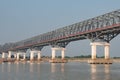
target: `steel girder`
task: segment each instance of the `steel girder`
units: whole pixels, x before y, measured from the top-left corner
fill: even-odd
[[[17,45],[12,48],[15,49],[16,49],[28,47],[28,48],[32,46],[33,47],[39,47],[43,46],[41,47],[48,45],[56,46],[56,45],[61,47],[65,47],[69,42],[77,40],[86,39],[90,39],[92,41],[105,41],[109,42],[110,41],[116,36],[120,33],[120,10],[118,10],[102,15],[101,15],[97,17],[93,18],[80,22],[74,24],[61,28],[54,30],[50,32],[45,33],[31,38],[17,42],[14,44]]]

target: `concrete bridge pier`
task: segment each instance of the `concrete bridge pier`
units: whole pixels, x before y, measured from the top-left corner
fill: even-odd
[[[8,59],[7,57],[8,61],[11,60],[12,51],[8,51]]]
[[[20,59],[19,55],[20,57],[20,53],[19,51],[16,55],[16,58],[18,62]]]
[[[26,53],[23,53],[23,60],[26,61]]]
[[[5,52],[2,52],[2,60],[6,59],[5,58]]]
[[[62,48],[61,54],[62,58],[63,61],[65,58],[65,48]]]
[[[93,42],[91,45],[91,50],[92,56],[91,57],[93,60],[96,59],[96,46]]]
[[[23,59],[21,60],[25,61],[26,59],[26,55],[25,54],[27,53],[23,52],[17,52],[16,55],[16,60],[19,61],[20,61],[20,55],[23,55]]]
[[[64,59],[65,57],[65,48],[52,48],[52,59],[55,59],[56,51],[57,50],[61,50],[61,58]]]
[[[40,61],[41,59],[41,51],[37,50],[31,50],[30,53],[30,59],[31,63],[33,61],[35,61],[34,56],[35,53],[37,53],[37,57],[38,55],[37,60]]]
[[[38,57],[38,61],[42,60],[41,59],[41,51],[37,51]]]
[[[7,60],[9,62],[14,62],[15,60],[15,56],[16,52],[14,51],[8,51]]]
[[[110,43],[104,42],[94,42],[92,43],[91,44],[91,50],[92,56],[91,57],[92,59],[96,59],[96,47],[99,46],[104,46],[104,55],[105,59],[109,59],[111,57],[109,55]]]
[[[17,62],[22,61],[26,61],[26,53],[24,52],[20,51],[15,54],[16,56],[16,60]],[[23,58],[21,60],[20,57],[22,54]]]
[[[87,62],[93,64],[99,64],[97,63],[104,64],[111,64],[112,62],[110,59],[109,61],[110,57],[109,53],[110,47],[110,43],[104,42],[95,42],[91,43],[91,59],[93,59]],[[104,59],[96,59],[96,47],[98,46],[103,46],[104,48]]]
[[[30,61],[34,61],[34,52],[36,51],[30,51]]]
[[[65,48],[61,48],[60,46],[60,48],[56,47],[51,48],[52,50],[52,60],[51,58],[50,62],[55,63],[61,63],[66,62],[65,57]],[[57,50],[61,50],[61,60],[57,59],[55,59],[56,52]]]
[[[105,47],[105,59],[109,59],[110,57],[109,52],[110,48],[110,44],[106,44]]]
[[[56,53],[55,49],[57,48],[51,48],[52,50],[52,60],[56,59],[55,58],[55,51]]]

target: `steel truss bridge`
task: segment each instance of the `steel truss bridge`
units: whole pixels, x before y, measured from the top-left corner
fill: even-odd
[[[88,39],[92,41],[93,42],[100,41],[104,42],[108,42],[108,43],[115,37],[120,33],[120,9],[109,13],[104,14],[93,18],[76,23],[68,26],[66,26],[62,28],[57,29],[50,32],[45,33],[34,37],[17,42],[7,50],[5,51],[15,51],[20,50],[31,49],[36,48],[41,50],[44,46],[48,46],[51,45],[53,47],[61,47],[65,48],[71,41],[81,40]]]

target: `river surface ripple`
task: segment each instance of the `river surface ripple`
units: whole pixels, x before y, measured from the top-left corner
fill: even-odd
[[[43,63],[4,63],[0,64],[0,80],[120,80],[120,63],[114,63],[111,65],[109,65],[97,64],[98,65],[85,63],[76,62],[60,63],[49,63],[45,62],[47,63],[41,62]]]

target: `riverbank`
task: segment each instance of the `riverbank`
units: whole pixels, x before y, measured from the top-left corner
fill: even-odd
[[[68,62],[87,62],[92,59],[90,58],[83,58],[81,59],[68,59]],[[113,63],[116,62],[120,63],[120,59],[114,59],[112,58],[110,59]],[[96,60],[103,60],[105,59],[99,58]]]
[[[67,60],[67,62],[89,62],[87,61],[91,60],[91,58],[69,58],[64,60]],[[0,58],[0,63],[5,62],[29,62],[27,61],[31,62],[30,60],[20,60],[18,61],[14,59],[10,60],[4,59],[5,60],[1,59]],[[48,62],[52,59],[48,58],[44,58],[39,61],[36,60],[32,61],[33,62]],[[120,59],[114,59],[112,58],[110,59],[113,63],[116,62],[120,63]],[[102,58],[97,58],[99,59],[95,59],[98,60],[105,60]],[[57,58],[54,60],[60,60],[63,61],[61,59]]]

